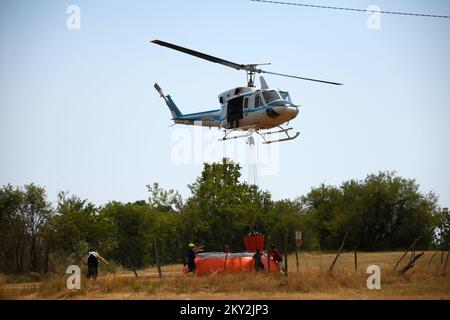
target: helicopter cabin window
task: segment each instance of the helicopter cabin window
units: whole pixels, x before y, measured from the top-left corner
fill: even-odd
[[[292,103],[292,101],[288,92],[286,91],[280,91],[280,96],[281,94],[282,99],[290,103]]]
[[[256,94],[255,97],[254,107],[257,108],[261,106],[261,102],[260,95],[258,94]]]
[[[273,90],[269,90],[271,91],[263,91],[263,96],[266,103],[268,105],[273,102],[281,99],[277,91]]]
[[[243,105],[244,109],[246,109],[248,108],[248,98],[244,98],[244,107]]]

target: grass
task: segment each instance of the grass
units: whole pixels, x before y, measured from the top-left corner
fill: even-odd
[[[396,261],[401,257],[402,252],[374,253],[358,253],[358,269],[355,271],[353,253],[349,252],[341,255],[332,273],[327,272],[335,254],[301,253],[299,258],[299,272],[296,271],[295,255],[289,256],[289,275],[246,272],[234,274],[199,276],[188,276],[180,273],[182,265],[169,265],[162,268],[165,275],[161,281],[157,276],[155,267],[138,271],[139,277],[134,277],[131,271],[119,270],[114,273],[103,273],[95,282],[82,277],[81,290],[67,290],[66,285],[67,274],[60,274],[45,278],[39,283],[21,283],[9,284],[4,276],[0,276],[0,299],[7,299],[450,299],[450,276],[443,277],[443,265],[440,261],[440,254],[436,255],[430,267],[427,266],[433,252],[426,252],[413,268],[403,275],[393,272]],[[381,267],[381,290],[370,290],[366,288],[367,267],[373,264]],[[400,263],[399,270],[408,262],[409,255]]]

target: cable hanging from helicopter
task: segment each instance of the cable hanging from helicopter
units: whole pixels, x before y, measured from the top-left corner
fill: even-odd
[[[245,71],[247,76],[247,86],[234,88],[226,91],[219,95],[220,108],[196,113],[184,114],[180,111],[170,95],[164,95],[159,85],[155,83],[155,88],[164,100],[170,111],[175,124],[196,125],[208,127],[216,127],[224,130],[224,135],[221,141],[242,138],[247,138],[255,132],[263,138],[265,144],[293,140],[299,136],[299,131],[292,135],[288,132],[294,128],[282,127],[298,116],[299,106],[293,103],[287,91],[270,89],[264,78],[260,75],[261,89],[256,89],[254,81],[256,74],[268,74],[315,82],[333,85],[343,85],[340,83],[267,71],[257,68],[263,65],[270,65],[270,63],[258,64],[239,64],[197,51],[159,40],[150,41],[162,46],[235,69]],[[267,138],[274,134],[283,134],[286,136],[273,139]],[[235,135],[236,131],[245,133]]]
[[[254,139],[253,136],[249,136],[246,142],[249,146],[248,161],[248,182],[250,185],[254,185],[258,187],[259,187],[258,168],[258,161],[257,152]]]

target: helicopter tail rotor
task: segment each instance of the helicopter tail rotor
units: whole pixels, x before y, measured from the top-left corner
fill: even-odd
[[[156,90],[164,100],[170,111],[172,115],[173,119],[183,116],[183,115],[175,103],[172,99],[170,95],[164,95],[164,94],[160,86],[156,83],[155,82],[154,87]]]

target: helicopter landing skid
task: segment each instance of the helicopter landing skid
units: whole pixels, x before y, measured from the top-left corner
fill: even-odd
[[[236,131],[237,130],[232,130],[228,131],[225,131],[225,134],[223,138],[221,139],[219,139],[219,141],[234,140],[232,139],[245,138],[250,137],[254,132],[253,130],[249,130],[247,133],[235,136],[228,137],[229,134]]]
[[[277,142],[287,141],[296,139],[300,134],[300,132],[296,132],[294,136],[289,135],[288,131],[292,130],[294,128],[283,128],[280,126],[277,127],[281,129],[276,131],[272,131],[261,133],[263,132],[256,131],[262,138],[264,140],[263,144],[269,144]],[[288,137],[274,140],[267,140],[265,136],[267,135],[276,134],[279,133],[284,133]]]
[[[239,129],[241,130],[234,130],[225,131],[225,134],[223,138],[218,141],[223,141],[236,139],[241,138],[247,138],[251,136],[256,132],[257,134],[261,136],[264,141],[263,144],[271,144],[271,143],[287,141],[296,139],[300,134],[300,132],[296,132],[295,135],[289,135],[289,131],[293,129],[294,128],[284,128],[280,126],[277,127],[281,129],[280,130],[264,132],[261,132],[252,128],[247,130],[249,131],[248,132],[244,134],[233,136],[227,136],[233,132],[242,130],[242,128]],[[276,134],[279,133],[283,133],[288,137],[284,138],[271,140],[266,139],[267,134],[268,135]]]

